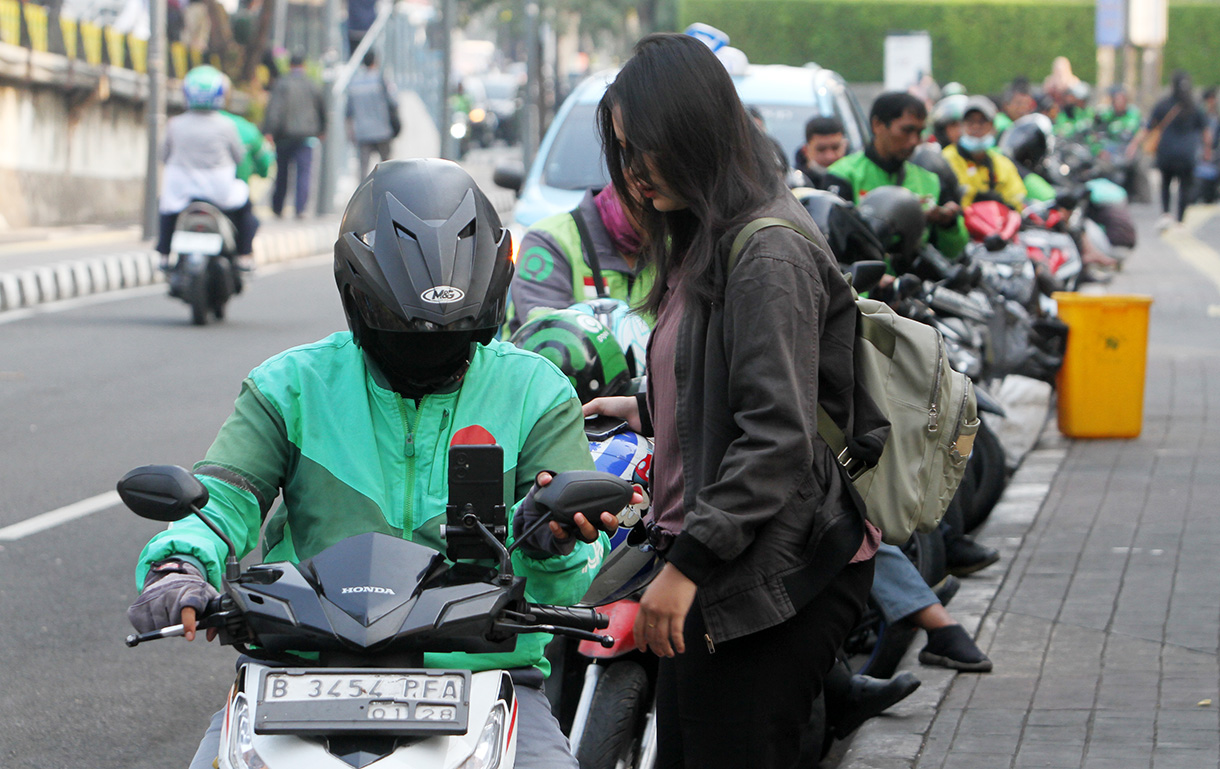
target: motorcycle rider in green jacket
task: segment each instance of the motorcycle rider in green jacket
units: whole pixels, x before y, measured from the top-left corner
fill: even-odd
[[[448,453],[451,445],[494,442],[503,448],[506,509],[510,510],[510,545],[541,517],[532,502],[532,490],[550,483],[551,473],[594,468],[583,429],[580,404],[568,379],[547,359],[492,339],[504,319],[506,290],[512,275],[511,240],[487,198],[462,168],[448,161],[419,159],[381,163],[355,192],[343,216],[335,249],[335,275],[350,330],[283,352],[257,367],[243,383],[233,411],[195,472],[211,495],[203,511],[229,535],[242,558],[256,547],[262,530],[262,556],[267,561],[301,561],[348,537],[372,531],[403,537],[445,552],[441,533],[448,496]],[[141,632],[182,621],[189,641],[195,635],[196,617],[219,587],[227,547],[198,519],[187,519],[154,536],[139,557],[136,580],[143,592],[127,614]],[[514,573],[527,577],[526,598],[532,602],[571,605],[581,598],[599,567],[609,539],[580,514],[575,532],[553,524],[530,533],[511,557]],[[576,763],[538,685],[550,670],[543,653],[548,634],[519,635],[514,651],[494,654],[425,654],[428,667],[536,671],[520,686],[522,751],[517,766],[575,769]],[[222,712],[216,715],[192,766],[210,766],[217,752]],[[605,512],[600,526],[613,533],[615,517]]]
[[[879,96],[873,105],[870,115],[873,139],[864,151],[851,154],[837,161],[828,169],[830,173],[847,180],[852,186],[856,204],[871,190],[881,186],[894,185],[906,187],[922,200],[927,218],[929,241],[950,259],[959,257],[969,239],[961,214],[961,207],[951,199],[952,191],[942,190],[939,178],[933,173],[910,162],[910,157],[920,142],[928,116],[926,107],[920,100],[904,92],[888,92]]]

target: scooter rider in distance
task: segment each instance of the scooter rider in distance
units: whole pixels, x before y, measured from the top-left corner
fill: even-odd
[[[213,67],[201,66],[189,71],[183,80],[183,91],[188,111],[170,119],[166,125],[166,137],[160,153],[165,169],[159,206],[160,226],[157,250],[161,257],[160,269],[168,270],[172,237],[178,215],[194,200],[205,200],[222,210],[236,228],[237,268],[247,271],[251,266],[252,244],[257,227],[246,183],[237,177],[237,167],[245,158],[246,150],[235,124],[220,111],[225,105],[228,90],[225,76]]]
[[[251,551],[277,494],[284,501],[266,523],[262,552],[265,562],[305,560],[344,538],[370,531],[403,537],[440,551],[448,501],[447,456],[451,445],[493,442],[501,446],[511,485],[506,483],[505,504],[512,510],[509,545],[524,537],[512,555],[513,572],[527,579],[526,596],[531,602],[572,605],[585,593],[609,543],[583,514],[575,515],[576,532],[557,525],[533,528],[543,515],[532,502],[534,489],[550,484],[551,473],[595,469],[584,433],[580,404],[569,381],[547,360],[492,338],[504,320],[506,291],[513,272],[510,238],[487,198],[465,171],[449,161],[418,159],[380,163],[355,192],[345,211],[335,247],[335,275],[350,330],[275,356],[251,372],[212,447],[194,470],[211,495],[203,512],[231,535],[241,557]],[[156,535],[141,553],[136,577],[142,593],[127,615],[141,633],[181,621],[189,641],[196,632],[196,615],[217,592],[227,548],[196,518]],[[577,765],[540,689],[549,668],[542,655],[549,635],[520,635],[513,652],[494,654],[426,654],[427,667],[512,671],[520,702],[518,767],[577,769]],[[191,767],[210,767],[218,752],[223,711],[214,718]],[[613,533],[618,523],[607,512],[598,518],[600,529]]]

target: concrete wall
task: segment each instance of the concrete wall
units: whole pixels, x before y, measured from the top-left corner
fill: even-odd
[[[45,53],[37,60],[27,50],[3,45],[0,54],[0,229],[77,223],[138,221],[141,213],[146,152],[146,130],[144,126],[142,80],[132,73],[110,73],[100,68],[92,68]]]

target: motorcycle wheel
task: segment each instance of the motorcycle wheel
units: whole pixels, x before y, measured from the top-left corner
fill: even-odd
[[[206,325],[208,317],[209,305],[208,278],[206,274],[188,274],[185,279],[186,283],[185,296],[191,308],[192,321],[193,325]]]
[[[889,678],[893,676],[908,648],[918,632],[918,628],[909,622],[887,623],[884,619],[880,619],[878,613],[878,623],[876,627],[876,640],[868,657],[854,672],[876,678]]]
[[[916,531],[902,548],[903,552],[907,555],[928,585],[933,586],[939,583],[944,577],[946,573],[946,561],[943,537],[939,531],[933,531],[929,533]]]
[[[581,769],[625,769],[634,765],[639,745],[638,739],[639,725],[648,703],[649,687],[648,677],[643,667],[637,662],[624,661],[611,664],[599,680],[590,708],[588,724],[576,753]]]
[[[217,259],[213,259],[209,265],[209,308],[217,320],[223,320],[225,316],[226,303],[232,294],[232,279],[230,275]]]
[[[996,434],[988,428],[984,421],[976,435],[974,449],[967,468],[967,474],[973,478],[974,491],[970,503],[964,510],[965,525],[968,532],[982,525],[1001,497],[1007,481],[1006,460],[1004,450]]]

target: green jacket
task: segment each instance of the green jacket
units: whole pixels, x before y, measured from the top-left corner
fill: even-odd
[[[892,185],[902,186],[912,191],[926,207],[942,204],[942,193],[939,177],[934,173],[909,161],[904,163],[897,173],[888,173],[863,151],[844,156],[827,170],[849,181],[852,185],[856,204],[869,191],[881,186]],[[962,253],[969,238],[963,218],[959,216],[954,224],[947,227],[932,226],[928,228],[929,239],[946,257],[955,258]]]
[[[573,213],[569,211],[549,216],[535,223],[522,239],[510,292],[507,333],[515,331],[538,308],[559,309],[597,297],[593,274]],[[636,273],[615,249],[598,212],[590,190],[578,206],[588,227],[592,247],[596,250],[600,269],[609,297],[625,301],[634,307],[642,303],[652,285],[654,273],[649,266]],[[644,316],[651,326],[654,319]]]
[[[1129,141],[1139,130],[1142,124],[1140,112],[1136,107],[1131,106],[1121,115],[1116,113],[1113,107],[1107,107],[1097,113],[1095,120],[1097,125],[1103,128],[1108,138],[1121,141]]]
[[[458,438],[490,435],[504,450],[505,505],[514,510],[530,489],[538,472],[594,468],[584,433],[579,401],[567,379],[551,362],[501,341],[478,347],[459,390],[424,396],[418,405],[383,387],[347,331],[279,354],[257,367],[244,382],[232,413],[195,471],[211,495],[204,512],[226,532],[242,557],[256,548],[264,521],[263,561],[301,561],[348,537],[372,531],[403,537],[445,552],[440,534],[448,498],[448,448]],[[593,545],[578,544],[571,555],[534,559],[518,550],[511,556],[515,573],[527,578],[526,596],[534,602],[571,605],[583,597],[609,544],[604,535]],[[189,518],[154,536],[140,555],[135,581],[140,587],[151,564],[175,555],[200,564],[218,588],[227,549],[198,519]],[[520,635],[514,652],[494,654],[428,654],[427,665],[477,670],[535,665],[546,674],[550,669],[542,654],[549,635]],[[282,504],[268,517],[273,500],[282,493]]]
[[[238,165],[236,171],[237,178],[248,182],[252,175],[267,177],[275,158],[274,154],[266,144],[262,133],[256,125],[242,117],[224,110],[220,112],[233,121],[237,128],[242,144],[246,149],[246,153],[242,161]]]

